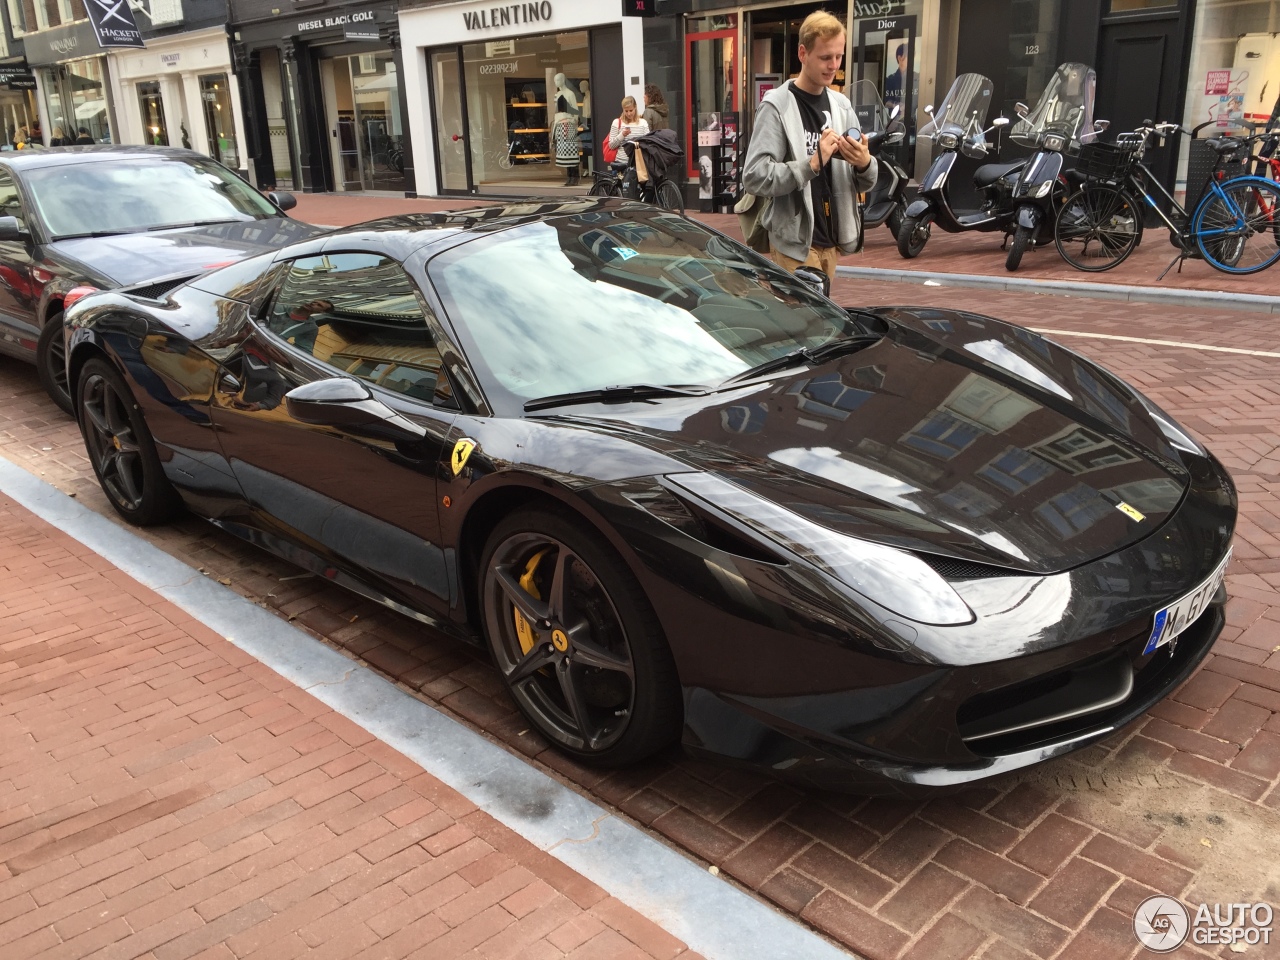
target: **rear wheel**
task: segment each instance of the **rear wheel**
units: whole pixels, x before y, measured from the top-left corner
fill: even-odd
[[[916,217],[905,217],[902,222],[897,234],[897,244],[900,255],[905,258],[912,259],[918,256],[923,250],[929,239],[933,217],[932,211],[927,211]]]
[[[1141,212],[1125,192],[1116,187],[1103,184],[1089,184],[1074,192],[1058,210],[1054,230],[1055,244],[1062,257],[1075,268],[1087,272],[1100,272],[1113,268],[1128,258],[1140,242],[1143,226]]]
[[[48,317],[37,341],[36,358],[37,372],[40,383],[58,407],[68,414],[74,414],[75,406],[66,371],[66,358],[62,311]]]
[[[617,766],[642,759],[677,739],[682,723],[682,702],[675,666],[656,618],[638,583],[609,546],[578,517],[561,509],[526,509],[504,518],[488,539],[479,570],[484,631],[499,670],[521,712],[540,733],[559,748],[584,761]]]
[[[607,197],[617,196],[619,192],[617,180],[614,176],[597,175],[595,180],[592,186],[588,192],[588,196]]]
[[[671,180],[663,179],[659,184],[656,191],[656,204],[666,210],[678,213],[683,216],[685,210],[683,194],[678,184]]]
[[[1193,218],[1192,233],[1201,254],[1210,265],[1223,272],[1249,274],[1265,269],[1280,259],[1280,247],[1276,240],[1277,227],[1280,222],[1280,189],[1273,182],[1257,178],[1241,178],[1221,186],[1222,193],[1212,192],[1198,207]]]
[[[1017,270],[1025,252],[1032,244],[1033,236],[1033,230],[1020,224],[1015,231],[1009,249],[1006,260],[1006,269],[1011,272]]]
[[[173,518],[181,509],[180,499],[164,473],[150,432],[130,390],[118,372],[105,359],[93,358],[86,363],[80,375],[77,396],[80,426],[89,458],[102,488],[115,510],[131,524],[143,526],[161,523]]]

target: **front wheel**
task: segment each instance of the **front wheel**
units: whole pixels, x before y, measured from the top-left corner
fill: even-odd
[[[1014,233],[1006,259],[1006,269],[1011,272],[1017,270],[1024,254],[1032,243],[1034,231],[1030,228],[1019,225]]]
[[[1060,208],[1056,217],[1054,229],[1055,244],[1061,256],[1076,269],[1087,272],[1101,272],[1117,266],[1130,256],[1140,242],[1143,229],[1143,218],[1137,206],[1125,192],[1116,187],[1103,184],[1088,184],[1073,193]]]
[[[95,358],[88,361],[81,372],[77,392],[80,427],[91,464],[102,488],[113,508],[129,523],[140,526],[154,525],[172,519],[181,509],[180,499],[164,473],[150,432],[132,393],[119,373],[105,359]]]
[[[66,371],[66,358],[62,311],[48,317],[37,341],[36,362],[39,382],[60,409],[67,414],[74,414],[75,407]]]
[[[479,585],[484,631],[500,674],[526,720],[551,743],[580,760],[614,766],[641,760],[677,739],[682,725],[681,691],[674,663],[656,616],[637,581],[605,541],[582,520],[561,508],[519,510],[502,520],[488,539],[480,564]]]
[[[1209,264],[1220,271],[1237,274],[1251,274],[1267,268],[1280,259],[1280,246],[1276,242],[1277,229],[1280,224],[1280,187],[1267,179],[1248,177],[1230,181],[1209,193],[1199,205],[1193,217],[1192,230],[1199,252]]]
[[[676,182],[664,179],[658,185],[655,198],[656,204],[666,210],[678,213],[682,217],[685,211],[683,194],[679,186]]]
[[[597,175],[594,183],[588,192],[588,196],[603,197],[612,197],[617,196],[619,192],[616,178],[611,176]]]
[[[886,219],[885,224],[893,236],[896,238],[901,229],[905,216],[905,205],[901,203],[897,203],[893,208]]]
[[[903,219],[897,234],[897,244],[900,255],[907,259],[914,259],[922,252],[930,236],[933,217],[932,211],[927,211],[916,217],[907,216]]]

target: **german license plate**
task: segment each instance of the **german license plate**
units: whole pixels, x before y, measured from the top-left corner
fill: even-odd
[[[1199,586],[1169,606],[1158,611],[1155,615],[1152,632],[1144,649],[1144,655],[1170,643],[1202,614],[1216,593],[1224,578],[1231,554],[1230,550],[1217,569]]]

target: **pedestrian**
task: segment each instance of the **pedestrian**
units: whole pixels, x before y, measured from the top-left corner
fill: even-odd
[[[14,141],[14,146],[18,151],[26,148],[30,139],[30,135],[27,127],[23,125],[18,128]]]
[[[864,139],[844,136],[860,124],[847,97],[829,88],[844,60],[845,34],[843,22],[824,10],[807,15],[800,28],[798,55],[802,66],[798,76],[766,94],[758,110],[743,173],[743,187],[747,193],[773,199],[761,222],[769,235],[772,258],[791,272],[804,265],[826,275],[828,290],[840,254],[856,252],[862,242],[856,195],[871,190],[878,175]]]
[[[660,130],[669,129],[669,107],[660,88],[655,83],[647,83],[644,89],[645,110],[643,116],[648,125],[651,132]]]
[[[52,137],[50,141],[50,146],[54,147],[70,145],[72,141],[66,137],[61,126],[55,126]]]
[[[626,153],[621,149],[624,143],[650,133],[648,123],[638,114],[636,100],[631,96],[625,96],[621,102],[621,115],[612,121],[608,136],[608,141],[611,148],[618,151],[617,166],[626,166],[628,161]]]
[[[86,127],[80,126],[77,131],[77,136],[75,140],[75,145],[90,145],[94,143],[94,141]]]

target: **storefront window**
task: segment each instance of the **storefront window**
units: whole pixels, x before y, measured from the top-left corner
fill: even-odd
[[[225,73],[198,77],[208,139],[208,152],[210,156],[232,169],[237,169],[240,163],[237,148],[228,80]]]
[[[398,75],[394,59],[390,53],[369,53],[332,59],[338,151],[338,175],[344,189],[404,190],[403,131],[401,121]]]
[[[0,127],[3,131],[3,142],[0,149],[11,150],[18,141],[20,131],[25,128],[30,131],[38,116],[34,95],[29,91],[0,91],[0,115],[4,118]]]
[[[113,143],[109,124],[102,57],[96,57],[48,67],[41,71],[47,111],[52,129],[62,128],[66,139],[104,143]]]
[[[144,134],[149,145],[169,145],[169,141],[164,113],[164,106],[158,81],[145,81],[137,84],[141,116]]]
[[[33,0],[7,0],[7,4],[13,33],[16,38],[38,29]]]

